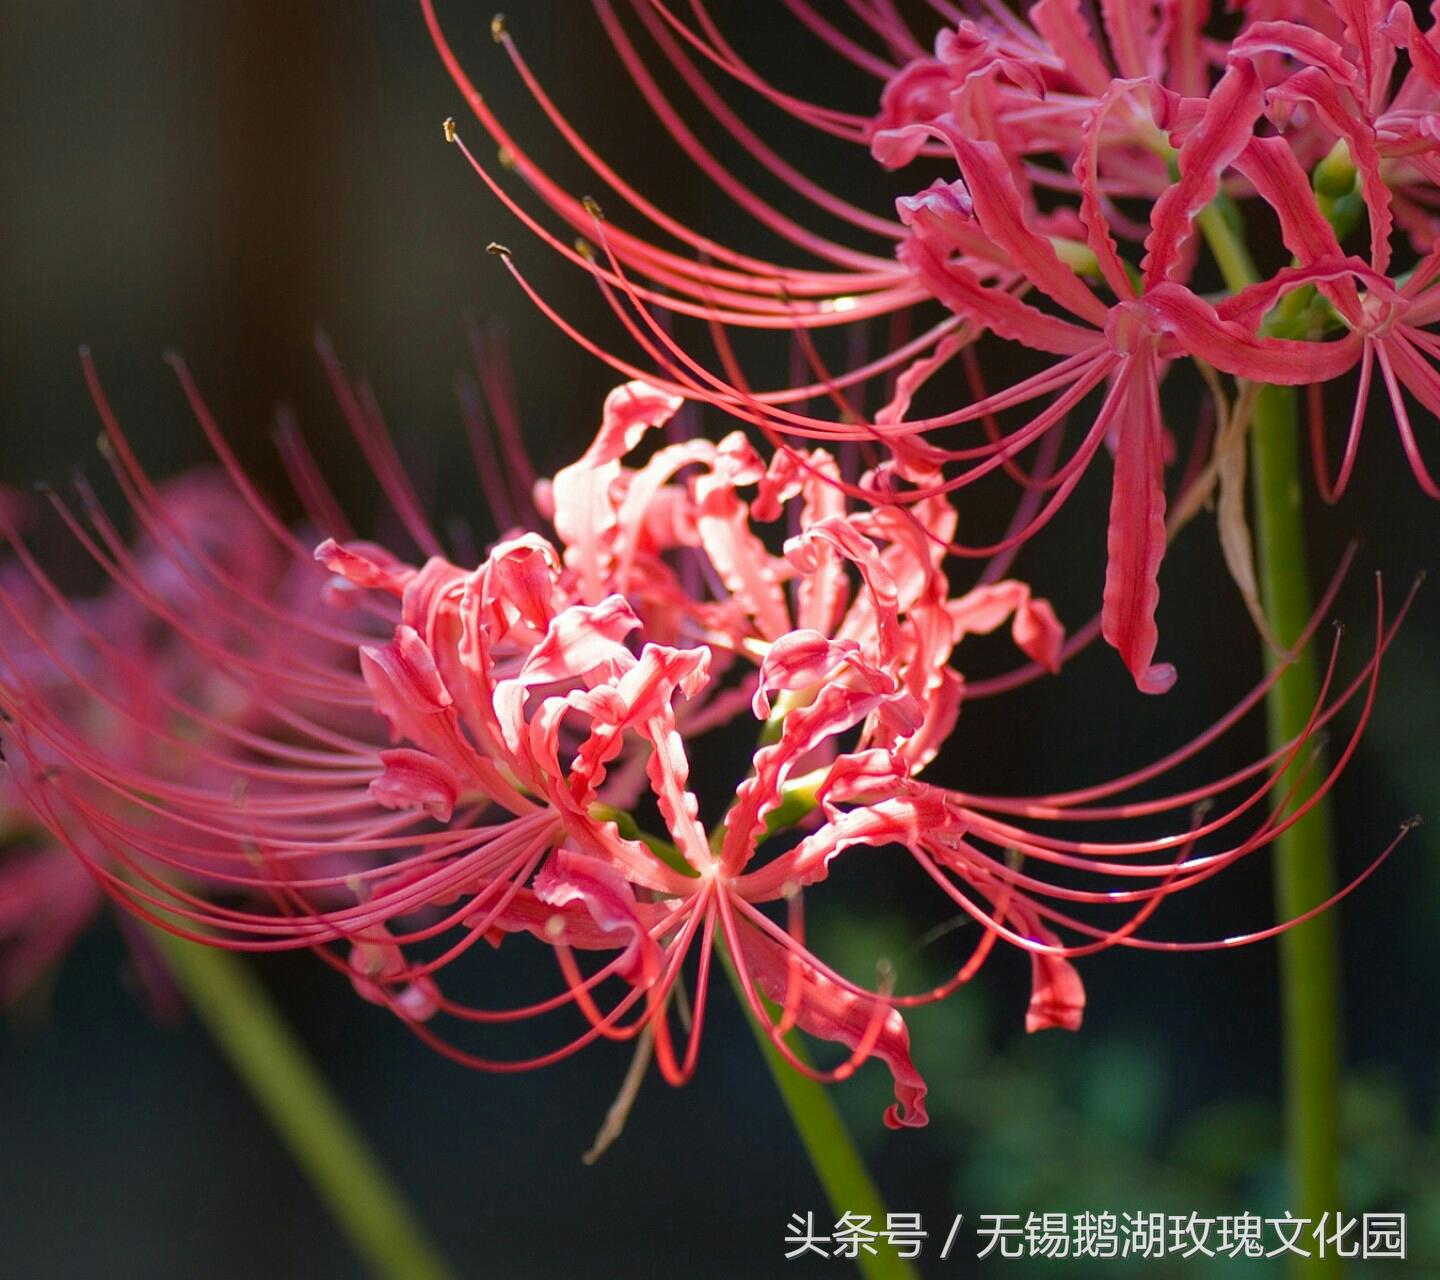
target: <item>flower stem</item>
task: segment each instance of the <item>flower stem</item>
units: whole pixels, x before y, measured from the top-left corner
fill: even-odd
[[[1339,1209],[1341,1034],[1339,1007],[1339,944],[1334,912],[1325,912],[1283,933],[1278,939],[1283,1031],[1285,1129],[1292,1211],[1312,1221]],[[1264,386],[1258,393],[1252,418],[1250,444],[1260,595],[1272,633],[1281,646],[1294,645],[1313,611],[1306,566],[1297,403],[1293,387]],[[1333,894],[1338,875],[1328,808],[1323,801],[1275,841],[1273,865],[1277,910],[1281,920],[1295,918]],[[1305,731],[1318,690],[1314,653],[1307,647],[1270,690],[1266,701],[1268,742],[1279,751]],[[1229,289],[1236,292],[1259,279],[1240,230],[1222,195],[1196,219]],[[1343,1263],[1332,1254],[1323,1258],[1290,1258],[1292,1275],[1332,1278],[1343,1273]],[[1300,782],[1295,799],[1300,804],[1311,794],[1313,783]],[[1293,783],[1304,762],[1297,761],[1285,783]],[[1279,659],[1266,648],[1266,662],[1271,668]]]
[[[190,942],[155,928],[151,936],[196,1013],[372,1274],[390,1280],[450,1280],[451,1270],[319,1072],[245,963],[230,952]]]
[[[1326,912],[1284,933],[1279,940],[1283,1027],[1287,1148],[1294,1213],[1314,1220],[1339,1208],[1339,1103],[1340,1081],[1339,952],[1335,913]],[[1296,399],[1293,389],[1267,385],[1256,400],[1251,442],[1261,594],[1274,635],[1284,645],[1292,644],[1307,623],[1312,609],[1305,567]],[[1323,802],[1277,840],[1274,867],[1277,906],[1281,920],[1296,917],[1334,894],[1336,865],[1329,815]],[[1271,690],[1267,700],[1268,737],[1274,749],[1305,731],[1318,687],[1313,652],[1307,649]],[[1343,1265],[1333,1256],[1295,1262],[1294,1275],[1340,1275]]]
[[[886,1206],[827,1088],[790,1067],[754,1018],[747,1018],[783,1101],[836,1217],[846,1213],[868,1215],[874,1230],[886,1221]],[[856,1263],[865,1280],[918,1280],[919,1273],[909,1262],[897,1256],[886,1243],[877,1241],[874,1256],[861,1249]],[[723,940],[717,939],[717,949],[743,1008],[748,1002],[732,958]],[[790,1049],[803,1059],[804,1047],[793,1042]]]

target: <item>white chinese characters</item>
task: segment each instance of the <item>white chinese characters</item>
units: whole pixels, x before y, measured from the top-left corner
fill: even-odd
[[[1313,1220],[1288,1213],[1267,1218],[1250,1212],[1212,1216],[1143,1211],[1066,1213],[1046,1212],[978,1214],[969,1235],[962,1238],[965,1214],[952,1215],[937,1254],[941,1262],[964,1256],[1001,1259],[1232,1258],[1263,1259],[1294,1255],[1306,1258],[1338,1257],[1371,1260],[1406,1259],[1406,1219],[1403,1213],[1367,1213],[1357,1216],[1330,1211]],[[873,1215],[846,1211],[827,1226],[812,1212],[790,1214],[785,1241],[787,1261],[805,1256],[855,1261],[887,1251],[906,1261],[920,1257],[931,1235],[918,1212],[888,1212],[882,1222]]]

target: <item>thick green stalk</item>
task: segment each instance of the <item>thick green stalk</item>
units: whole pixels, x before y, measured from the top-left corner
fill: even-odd
[[[1283,1036],[1286,1142],[1291,1198],[1290,1211],[1311,1220],[1339,1210],[1341,1031],[1339,1008],[1339,947],[1334,912],[1326,912],[1282,934],[1279,943]],[[1266,386],[1258,392],[1252,420],[1250,448],[1261,598],[1272,633],[1281,645],[1293,645],[1311,617],[1312,605],[1306,565],[1296,397],[1293,388]],[[1277,909],[1281,919],[1295,918],[1334,894],[1337,862],[1326,804],[1320,803],[1275,842],[1273,863]],[[1319,689],[1313,652],[1305,650],[1271,689],[1266,701],[1268,741],[1277,751],[1304,732]],[[1252,260],[1222,196],[1197,219],[1229,289],[1237,291],[1258,279]],[[1308,1277],[1340,1276],[1344,1265],[1335,1257],[1305,1259],[1290,1257],[1292,1275]],[[1317,765],[1309,756],[1298,759],[1284,785],[1290,785],[1308,762],[1312,779]],[[1310,793],[1314,784],[1301,782],[1294,799],[1300,804]],[[1266,648],[1267,665],[1278,659]]]
[[[447,1280],[454,1275],[314,1065],[245,963],[228,951],[192,943],[155,928],[150,933],[189,1002],[371,1273],[386,1280]]]
[[[1284,933],[1279,940],[1284,1039],[1286,1131],[1293,1213],[1314,1219],[1339,1208],[1339,1112],[1341,1037],[1339,1006],[1339,953],[1335,913],[1328,911]],[[1296,396],[1293,389],[1268,386],[1257,397],[1251,436],[1251,452],[1261,595],[1272,630],[1281,644],[1293,644],[1311,616],[1312,604],[1305,569]],[[1279,918],[1294,918],[1332,895],[1336,884],[1336,861],[1327,806],[1323,802],[1277,840],[1273,864]],[[1305,731],[1318,689],[1314,653],[1307,649],[1278,681],[1267,699],[1268,736],[1276,749]],[[1344,1268],[1333,1256],[1304,1263],[1294,1258],[1297,1276],[1339,1275]],[[1297,800],[1310,792],[1304,783]]]
[[[717,939],[718,951],[784,1103],[837,1220],[845,1212],[870,1216],[870,1230],[883,1230],[888,1210],[827,1088],[790,1067],[763,1029],[749,1015],[748,1001],[727,946]],[[883,1239],[876,1241],[874,1256],[861,1250],[856,1264],[866,1280],[919,1280],[919,1273],[910,1262],[899,1258]],[[803,1059],[804,1049],[798,1042],[791,1042],[790,1049]]]

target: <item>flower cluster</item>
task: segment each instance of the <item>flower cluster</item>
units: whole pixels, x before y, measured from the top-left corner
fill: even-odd
[[[1172,665],[1155,662],[1160,568],[1168,536],[1166,466],[1177,450],[1162,408],[1162,385],[1183,366],[1217,393],[1217,463],[1202,474],[1240,489],[1249,410],[1257,384],[1308,387],[1319,490],[1332,501],[1350,480],[1377,372],[1407,461],[1426,494],[1440,496],[1422,455],[1407,396],[1432,415],[1440,411],[1435,278],[1440,274],[1440,157],[1434,123],[1440,92],[1440,28],[1424,29],[1405,0],[1281,6],[1250,0],[1217,36],[1209,3],[1038,1],[1023,6],[934,4],[940,27],[929,49],[891,3],[851,6],[862,34],[852,35],[802,0],[785,5],[827,50],[880,80],[878,111],[842,111],[802,99],[769,82],[744,59],[701,4],[684,16],[662,0],[631,0],[629,24],[608,0],[595,0],[600,23],[661,126],[717,188],[762,227],[823,265],[801,269],[736,251],[680,223],[628,184],[587,143],[542,87],[500,18],[492,32],[546,115],[600,180],[681,251],[599,219],[595,202],[573,198],[507,131],[447,43],[431,0],[421,0],[436,46],[473,113],[532,191],[599,250],[564,244],[535,219],[447,126],[487,185],[531,228],[594,275],[650,371],[580,334],[505,260],[529,293],[569,334],[625,372],[725,410],[775,440],[862,441],[889,454],[864,485],[842,486],[855,499],[906,509],[1003,471],[1022,485],[1028,500],[1005,538],[987,547],[946,540],[952,554],[988,557],[1030,538],[1053,517],[1099,455],[1114,456],[1101,629],[1145,692],[1163,692],[1176,678]],[[814,182],[747,125],[714,84],[717,76],[825,134],[860,145],[891,170],[922,160],[951,174],[896,200],[896,219],[851,204]],[[764,169],[821,217],[890,244],[889,254],[855,248],[806,227],[750,187],[699,141],[659,79],[662,68]],[[873,360],[832,375],[815,357],[809,334],[939,303],[943,317]],[[757,328],[797,333],[816,370],[808,384],[755,392],[736,361],[729,332]],[[1338,474],[1329,477],[1321,389],[1346,376],[1357,384]],[[964,366],[972,392],[961,406],[912,417],[912,398],[952,362]],[[1253,580],[1241,497],[1222,504],[1227,557],[1243,589]],[[718,369],[674,339],[656,313],[703,318],[714,338]],[[974,353],[981,340],[997,344],[998,368],[1040,368],[987,392]],[[1273,268],[1258,270],[1241,231],[1256,228]],[[816,396],[837,403],[835,417],[801,411]],[[862,411],[867,386],[886,389],[882,408]],[[1079,443],[1064,456],[1060,436],[1079,418]],[[653,69],[636,44],[642,32],[659,56]],[[1218,373],[1237,380],[1234,402],[1220,391]],[[1202,494],[1184,492],[1177,509],[1192,511]]]
[[[1393,620],[1378,605],[1374,652],[1347,681],[1332,662],[1303,733],[1241,769],[1160,795],[1154,785],[1234,726],[1280,678],[1283,664],[1207,731],[1151,766],[1087,788],[1032,796],[976,795],[931,767],[954,737],[966,700],[1052,674],[1091,636],[1102,633],[1144,692],[1167,690],[1175,670],[1156,660],[1158,576],[1168,537],[1218,482],[1226,557],[1245,588],[1244,441],[1260,385],[1358,384],[1338,477],[1330,480],[1316,393],[1312,429],[1322,493],[1333,500],[1349,480],[1377,369],[1412,470],[1433,495],[1404,394],[1440,412],[1436,110],[1440,42],[1404,4],[1244,5],[1228,40],[1211,36],[1208,5],[1105,0],[1094,24],[1077,0],[959,9],[936,2],[941,27],[928,49],[888,2],[849,6],[885,51],[876,52],[802,0],[786,6],[825,46],[881,82],[861,113],[824,107],[778,89],[747,64],[699,2],[683,18],[661,0],[595,5],[619,58],[673,140],[734,203],[817,266],[792,267],[729,248],[675,220],[612,171],[550,99],[499,19],[492,31],[542,109],[591,169],[673,247],[611,223],[542,170],[474,88],[422,0],[440,55],[505,161],[581,241],[550,232],[446,123],[446,133],[507,208],[592,276],[642,356],[633,362],[577,331],[494,245],[519,284],[562,329],[622,373],[588,449],[548,479],[525,456],[502,365],[482,354],[484,393],[464,397],[486,500],[500,535],[482,554],[449,552],[429,523],[370,394],[321,349],[340,406],[393,514],[390,546],[358,539],[296,430],[279,438],[307,522],[299,533],[269,506],[240,468],[183,364],[176,371],[224,471],[160,487],[145,474],[86,361],[113,472],[141,527],[132,546],[83,487],[79,512],[52,494],[54,512],[109,579],[96,597],[68,600],[35,553],[17,505],[0,497],[0,528],[12,550],[0,570],[0,701],[9,766],[0,812],[0,996],[10,998],[56,957],[105,895],[151,925],[237,951],[310,950],[456,1061],[502,1072],[547,1064],[600,1040],[639,1040],[674,1084],[695,1072],[717,957],[762,1031],[797,1071],[838,1080],[878,1057],[894,1077],[890,1125],[924,1124],[926,1086],[912,1058],[903,1010],[953,993],[1005,942],[1030,961],[1027,1029],[1079,1027],[1086,999],[1074,959],[1111,946],[1181,950],[1254,942],[1296,922],[1196,943],[1153,938],[1145,927],[1167,898],[1215,877],[1291,828],[1326,794],[1364,729]],[[975,946],[942,982],[905,992],[886,971],[867,985],[823,960],[807,941],[806,906],[857,860],[912,878],[974,927]],[[1102,456],[1113,458],[1105,585],[1097,624],[1065,632],[1051,605],[1008,571]],[[881,216],[811,181],[737,114],[711,81],[717,73],[894,171],[939,165],[943,174]],[[642,30],[672,75],[763,168],[819,213],[887,246],[860,250],[809,228],[745,184],[691,132],[634,42]],[[493,946],[545,956],[559,974],[556,993],[532,1005],[475,1006],[450,978]],[[1214,452],[1198,431],[1184,484],[1165,480],[1181,449],[1161,407],[1166,382],[1186,368],[1213,396]],[[957,494],[996,475],[1018,485],[1008,530],[987,546],[959,540]],[[798,374],[777,390],[752,388],[732,339],[739,330],[773,330],[792,344]],[[469,1038],[551,1015],[570,1024],[553,1050],[506,1058]],[[967,684],[965,637],[1008,629],[1021,661],[1010,675]],[[830,367],[822,330],[891,321],[884,352]],[[1245,220],[1273,222],[1284,259],[1260,272],[1240,232]],[[1354,725],[1328,768],[1310,746],[1348,705]],[[969,388],[960,407],[915,415],[957,369]],[[686,402],[739,422],[719,440],[696,436]],[[792,1045],[796,1028],[839,1047],[817,1068]],[[689,319],[708,326],[716,369],[678,337]],[[990,391],[981,368],[1033,368]]]
[[[784,447],[764,456],[742,431],[711,442],[679,427],[680,396],[638,380],[612,391],[589,449],[528,494],[489,477],[514,522],[471,568],[448,559],[400,468],[373,403],[324,352],[342,406],[420,562],[354,537],[304,446],[286,439],[291,475],[323,540],[314,552],[265,505],[235,461],[182,365],[181,380],[230,477],[223,499],[208,480],[166,491],[147,478],[91,374],[115,472],[145,531],[133,552],[89,499],[94,534],[56,498],[73,533],[113,579],[103,607],[128,620],[123,631],[66,602],[10,520],[15,559],[1,597],[0,696],[15,787],[53,845],[46,862],[72,854],[98,888],[146,922],[237,951],[311,949],[440,1051],[474,1067],[505,1072],[552,1063],[597,1040],[645,1037],[664,1076],[678,1084],[695,1072],[717,951],[753,1016],[796,1070],[838,1080],[878,1057],[895,1078],[890,1125],[924,1124],[926,1086],[911,1057],[904,1008],[944,998],[976,973],[1002,940],[1028,956],[1033,979],[1026,1028],[1079,1027],[1086,998],[1073,959],[1106,947],[1229,947],[1279,930],[1186,944],[1141,936],[1142,927],[1169,895],[1205,882],[1284,832],[1325,793],[1355,741],[1300,805],[1287,774],[1307,753],[1306,739],[1354,701],[1364,728],[1388,630],[1381,619],[1374,655],[1343,688],[1328,680],[1305,736],[1242,770],[1167,796],[1133,794],[1204,748],[1262,697],[1274,675],[1209,731],[1151,767],[1085,790],[1030,797],[984,797],[925,780],[971,693],[958,663],[965,637],[1007,629],[1025,662],[1003,685],[1057,671],[1070,647],[1051,606],[997,570],[957,593],[946,569],[957,514],[946,497],[870,506],[845,495],[875,482],[823,448]],[[910,866],[977,929],[974,950],[943,983],[915,992],[855,981],[810,950],[804,916],[841,857]],[[478,1007],[449,993],[448,970],[520,935],[554,960],[558,992],[529,1006]],[[502,1058],[460,1042],[471,1031],[549,1015],[573,1019],[568,1040],[533,1058]],[[729,800],[707,816],[691,779],[736,758],[736,733],[746,743]],[[791,1047],[793,1029],[840,1046],[840,1061],[818,1069]],[[1066,834],[1074,823],[1135,825],[1119,839]],[[525,475],[502,396],[502,439]]]

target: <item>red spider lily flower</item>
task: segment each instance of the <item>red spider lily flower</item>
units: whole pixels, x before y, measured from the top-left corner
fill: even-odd
[[[328,538],[314,554],[336,578],[324,594],[349,604],[354,625],[340,629],[266,602],[264,631],[210,627],[259,601],[190,541],[172,546],[172,564],[194,557],[193,598],[177,610],[116,563],[119,583],[181,645],[264,707],[264,727],[227,727],[153,680],[143,687],[182,722],[216,729],[181,752],[199,765],[176,776],[116,752],[26,673],[23,650],[0,640],[0,691],[19,788],[38,817],[110,896],[144,919],[186,936],[241,950],[312,949],[449,1057],[486,1070],[515,1071],[554,1062],[601,1038],[653,1037],[661,1072],[678,1084],[696,1070],[715,950],[723,942],[755,1019],[799,1071],[839,1080],[877,1056],[895,1078],[888,1124],[924,1124],[925,1085],[912,1060],[902,1009],[943,997],[971,978],[1002,939],[1032,958],[1028,1029],[1079,1026],[1085,993],[1071,959],[1107,946],[1233,946],[1287,926],[1195,945],[1139,937],[1139,930],[1170,895],[1211,879],[1297,821],[1282,782],[1310,735],[1231,775],[1163,799],[1120,798],[1205,747],[1263,695],[1274,675],[1213,729],[1156,765],[1096,789],[1020,800],[978,796],[925,783],[922,773],[950,735],[966,693],[953,653],[962,637],[1005,625],[1027,657],[1052,670],[1064,652],[1055,614],[1021,583],[1001,579],[954,597],[941,570],[954,512],[943,501],[852,511],[825,477],[839,465],[821,450],[780,452],[767,464],[738,434],[716,443],[671,437],[636,467],[625,464],[679,407],[667,392],[632,382],[610,395],[595,443],[537,494],[556,534],[512,532],[469,571],[433,552],[418,567],[371,544]],[[973,955],[943,984],[912,994],[864,987],[829,966],[805,944],[804,906],[838,859],[899,849],[981,928]],[[442,974],[476,946],[528,934],[552,954],[564,981],[559,994],[523,1008],[475,1008],[444,993]],[[708,729],[750,714],[759,743],[718,822],[706,821],[691,785],[693,756]],[[557,1049],[521,1061],[480,1055],[452,1043],[439,1026],[501,1024],[569,1009],[585,1027]],[[375,417],[331,359],[332,374],[394,506],[422,550],[436,541]],[[1081,842],[1050,831],[1066,821],[1155,820],[1230,795],[1219,816],[1171,820],[1160,837]],[[182,367],[183,384],[259,526],[280,549],[304,553],[239,471]],[[1347,687],[1323,692],[1310,732],[1356,701],[1364,728],[1389,627],[1381,619],[1374,656]],[[168,530],[154,493],[101,398],[118,471],[145,524]],[[847,1052],[829,1071],[808,1066],[785,1039],[797,1027]],[[72,612],[73,640],[127,675],[135,665]],[[82,705],[124,706],[49,649]],[[353,643],[355,667],[309,661],[301,638]],[[689,1036],[677,1045],[670,1023],[693,957],[694,991]],[[368,706],[390,729],[385,747],[347,718]],[[1076,906],[1120,907],[1128,916],[1109,928],[1079,918]],[[785,518],[794,530],[776,555],[759,530]],[[9,593],[0,600],[31,642],[42,643]],[[16,553],[43,591],[51,584],[18,541]],[[656,813],[662,834],[645,836],[632,814]],[[1323,795],[1354,749],[1353,738],[1317,791]],[[161,740],[180,748],[184,733],[166,725]]]
[[[1101,211],[1093,148],[1076,160],[1086,241],[1116,302],[1106,303],[1061,262],[1051,242],[1035,230],[998,145],[970,140],[949,117],[876,136],[881,156],[912,146],[911,134],[935,135],[948,143],[964,180],[900,205],[914,237],[900,251],[951,309],[1003,337],[1062,356],[1062,364],[1010,389],[1010,403],[1058,391],[1056,404],[1016,434],[1015,449],[1052,427],[1097,384],[1108,381],[1109,390],[1075,457],[1055,474],[1060,486],[1035,525],[1056,509],[1107,437],[1113,437],[1115,464],[1102,628],[1145,692],[1161,692],[1174,682],[1173,667],[1151,665],[1156,643],[1157,576],[1165,544],[1163,459],[1166,435],[1160,412],[1159,389],[1163,361],[1187,354],[1186,330],[1195,327],[1221,328],[1216,312],[1176,280],[1196,214],[1215,194],[1218,171],[1243,148],[1260,107],[1259,84],[1248,62],[1235,62],[1178,148],[1181,179],[1155,203],[1138,289],[1127,272]],[[1307,380],[1323,372],[1321,358],[1353,359],[1349,352],[1275,339],[1254,339],[1232,328],[1222,340],[1241,349],[1250,367],[1263,365],[1273,381]],[[1073,319],[1055,317],[1018,298],[1011,289],[985,283],[971,264],[975,242],[992,244],[1028,286],[1060,305]],[[1131,81],[1105,97],[1093,122],[1113,103],[1144,83]],[[994,465],[992,461],[973,468],[973,476]],[[1090,130],[1091,149],[1100,134]]]
[[[1165,544],[1166,462],[1174,447],[1161,415],[1159,388],[1174,364],[1196,359],[1242,380],[1318,387],[1360,365],[1361,393],[1338,486],[1348,477],[1373,364],[1380,363],[1412,470],[1432,490],[1397,384],[1433,409],[1437,397],[1426,348],[1428,266],[1402,285],[1369,277],[1365,315],[1339,306],[1337,341],[1275,325],[1266,312],[1308,286],[1353,297],[1333,234],[1317,242],[1306,173],[1341,147],[1359,173],[1358,189],[1337,199],[1369,210],[1372,273],[1387,274],[1394,205],[1426,254],[1434,238],[1434,93],[1440,82],[1440,40],[1419,28],[1410,7],[1365,0],[1294,10],[1252,2],[1227,41],[1209,35],[1209,5],[1104,4],[1094,25],[1076,0],[1040,0],[1018,12],[987,4],[968,16],[946,5],[932,55],[891,5],[855,13],[884,48],[874,52],[802,0],[786,6],[830,50],[883,81],[878,110],[842,111],[801,100],[766,81],[740,55],[702,4],[683,17],[663,0],[631,0],[635,32],[607,0],[595,4],[604,31],[664,130],[741,210],[826,265],[815,272],[738,253],[679,223],[615,173],[550,98],[499,19],[493,34],[550,121],[602,181],[679,250],[599,218],[594,202],[574,198],[535,162],[476,90],[445,38],[431,0],[420,0],[439,53],[475,115],[532,192],[599,251],[560,242],[503,186],[447,124],[474,170],[526,225],[591,273],[652,370],[580,333],[534,290],[505,250],[504,263],[539,306],[578,342],[627,375],[719,407],[763,431],[779,449],[804,439],[862,445],[880,456],[863,478],[833,482],[856,500],[906,508],[1004,471],[1045,500],[1001,540],[985,547],[946,541],[951,554],[988,557],[1020,544],[1054,517],[1104,445],[1115,457],[1101,629],[1145,692],[1168,689],[1174,669],[1154,661],[1159,570]],[[706,75],[716,72],[823,132],[867,147],[889,168],[923,155],[955,162],[959,177],[898,201],[899,223],[879,218],[824,190],[747,128]],[[1267,206],[1308,274],[1283,271],[1239,297],[1216,299],[1192,290],[1201,220],[1227,203]],[[696,139],[635,43],[640,30],[707,115],[819,215],[892,242],[896,263],[812,233],[752,191]],[[908,316],[919,291],[953,316],[840,375],[825,367],[809,335],[838,324]],[[744,379],[728,333],[741,328],[788,328],[815,372],[808,385],[758,392]],[[986,395],[971,348],[983,333],[1043,354],[1051,367]],[[911,419],[911,396],[956,358],[966,363],[975,399],[954,410]],[[1016,458],[1055,439],[1094,393],[1101,401],[1073,454],[1024,473]],[[656,318],[664,312],[708,322],[720,365],[710,369]],[[939,436],[980,424],[988,440],[942,448]],[[870,415],[860,408],[869,385],[888,380],[886,407]],[[1404,295],[1415,320],[1401,332],[1393,329],[1394,295]],[[832,399],[838,419],[801,412],[801,401]],[[1032,417],[1002,434],[995,416],[1028,407]],[[1125,209],[1137,197],[1154,203],[1147,222]]]

